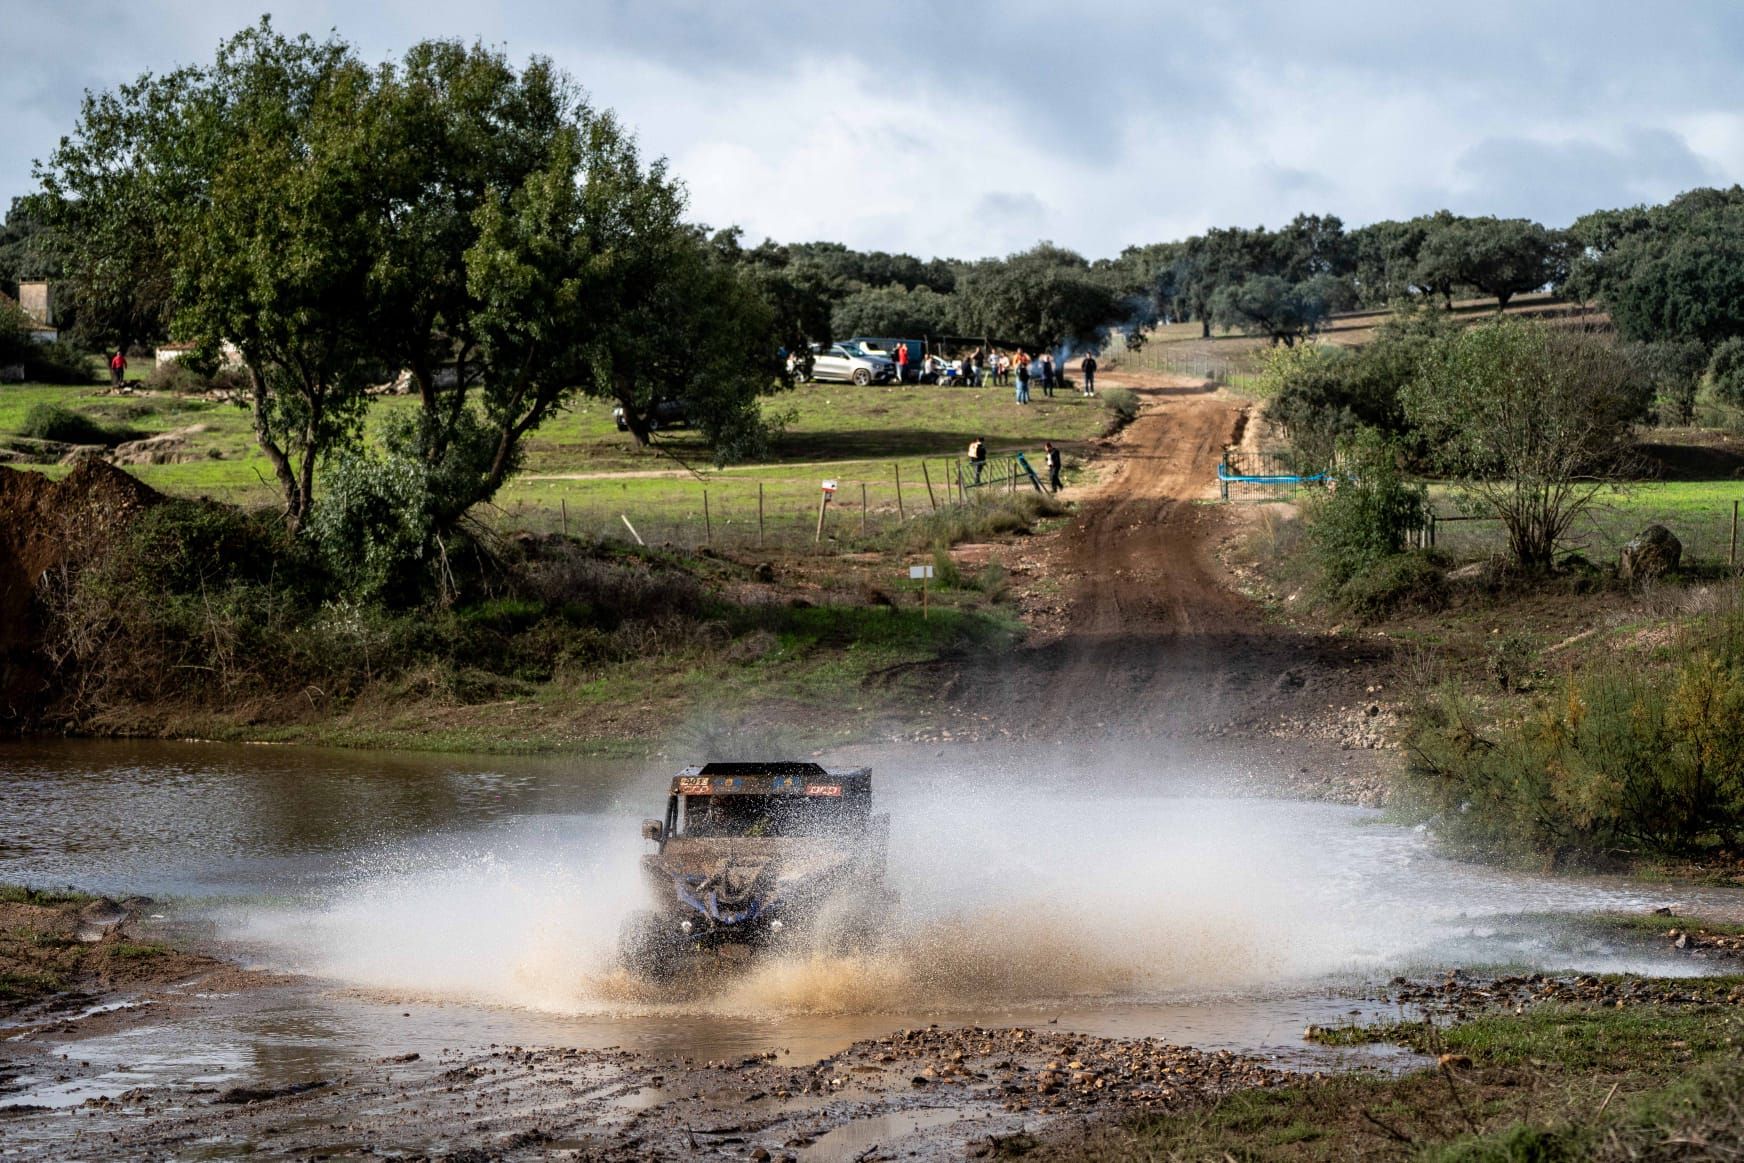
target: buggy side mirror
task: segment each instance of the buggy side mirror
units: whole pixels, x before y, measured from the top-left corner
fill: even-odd
[[[644,819],[641,825],[641,837],[646,840],[657,842],[661,841],[663,834],[663,822],[657,819]]]

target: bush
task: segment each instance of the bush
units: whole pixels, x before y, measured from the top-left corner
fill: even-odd
[[[182,359],[156,363],[143,382],[151,390],[185,394],[201,393],[211,389],[211,380]]]
[[[1403,550],[1409,533],[1424,526],[1428,511],[1427,489],[1421,484],[1409,481],[1399,467],[1397,446],[1377,431],[1365,430],[1347,445],[1333,486],[1309,499],[1306,509],[1310,545],[1325,584],[1332,592]]]
[[[1119,388],[1113,388],[1098,393],[1103,405],[1112,415],[1111,427],[1118,428],[1130,423],[1138,416],[1141,404],[1138,396],[1130,390]]]
[[[1685,339],[1627,344],[1620,349],[1627,358],[1636,380],[1640,414],[1652,416],[1659,425],[1680,426],[1690,423],[1694,413],[1698,385],[1709,360],[1707,349],[1699,340]]]
[[[1668,674],[1645,673],[1629,659],[1605,659],[1565,681],[1554,697],[1521,722],[1481,730],[1471,707],[1447,693],[1425,710],[1410,738],[1409,788],[1439,821],[1438,830],[1446,840],[1492,856],[1547,856],[1554,862],[1595,862],[1618,856],[1736,856],[1744,845],[1744,620],[1736,610],[1691,628],[1690,641],[1703,643]]]
[[[27,379],[45,383],[72,385],[90,384],[98,379],[92,362],[87,353],[73,344],[63,340],[47,344],[33,344],[24,358]]]
[[[20,435],[37,439],[69,444],[90,445],[114,443],[115,434],[90,417],[58,404],[42,402],[34,404],[28,409],[20,427]]]
[[[1422,552],[1396,554],[1380,559],[1347,580],[1337,593],[1339,602],[1364,621],[1377,621],[1404,611],[1434,612],[1446,607],[1448,587],[1444,571],[1430,555]]]

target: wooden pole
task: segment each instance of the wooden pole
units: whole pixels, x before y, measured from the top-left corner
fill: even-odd
[[[569,533],[569,525],[568,520],[566,498],[560,498],[560,503],[562,511],[562,531],[563,535],[567,540]]]
[[[758,487],[758,545],[761,550],[764,545],[764,483],[759,480]]]
[[[928,470],[927,463],[924,458],[922,461],[923,477],[925,483],[930,505],[933,511],[937,511],[938,507],[930,479],[930,473]]]
[[[905,520],[905,515],[902,494],[900,475],[900,463],[893,464],[895,476],[896,497],[897,497],[899,512],[899,522]]]
[[[930,616],[928,608],[928,590],[929,580],[923,573],[923,620],[928,620]]]
[[[1730,543],[1729,564],[1735,567],[1737,563],[1737,550],[1740,506],[1740,502],[1736,499],[1733,503],[1731,524]]]
[[[862,505],[860,527],[860,532],[862,537],[866,536],[867,528],[867,486],[865,482],[861,482],[862,501]]]
[[[629,520],[627,515],[621,514],[621,519],[632,534],[638,544],[645,547],[646,543]]]
[[[829,499],[829,492],[823,491],[820,498],[820,505],[814,539],[814,545],[820,544],[825,521],[825,515]]]
[[[712,523],[708,496],[708,492],[705,488],[702,492],[705,525],[705,545],[712,545]]]

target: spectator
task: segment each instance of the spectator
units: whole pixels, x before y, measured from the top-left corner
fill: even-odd
[[[1040,366],[1040,377],[1043,391],[1045,396],[1051,398],[1054,391],[1054,367],[1051,353],[1045,352],[1040,355],[1038,362]]]
[[[970,444],[968,448],[968,456],[973,474],[973,485],[979,485],[982,481],[982,476],[987,454],[985,438],[977,436]]]
[[[118,349],[109,361],[112,387],[118,389],[123,386],[127,365],[127,361],[123,350]]]
[[[898,341],[893,352],[896,364],[897,383],[906,383],[909,360],[908,346],[906,342]]]
[[[1046,464],[1049,476],[1049,486],[1052,492],[1056,494],[1061,491],[1062,485],[1061,473],[1062,465],[1061,453],[1051,441],[1047,441],[1044,446],[1046,459]]]
[[[1031,360],[1023,350],[1020,348],[1014,360],[1015,368],[1015,402],[1020,405],[1027,405],[1030,401],[1029,385],[1030,379]]]
[[[1081,362],[1080,369],[1083,377],[1082,394],[1086,397],[1095,397],[1095,375],[1098,365],[1093,353],[1087,353]]]

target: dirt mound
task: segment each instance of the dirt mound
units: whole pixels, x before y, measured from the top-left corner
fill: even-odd
[[[43,690],[43,664],[37,649],[41,632],[35,601],[41,580],[52,571],[82,564],[130,526],[139,513],[161,501],[163,496],[121,470],[100,461],[86,461],[58,482],[39,473],[0,467],[0,726],[25,720]]]

